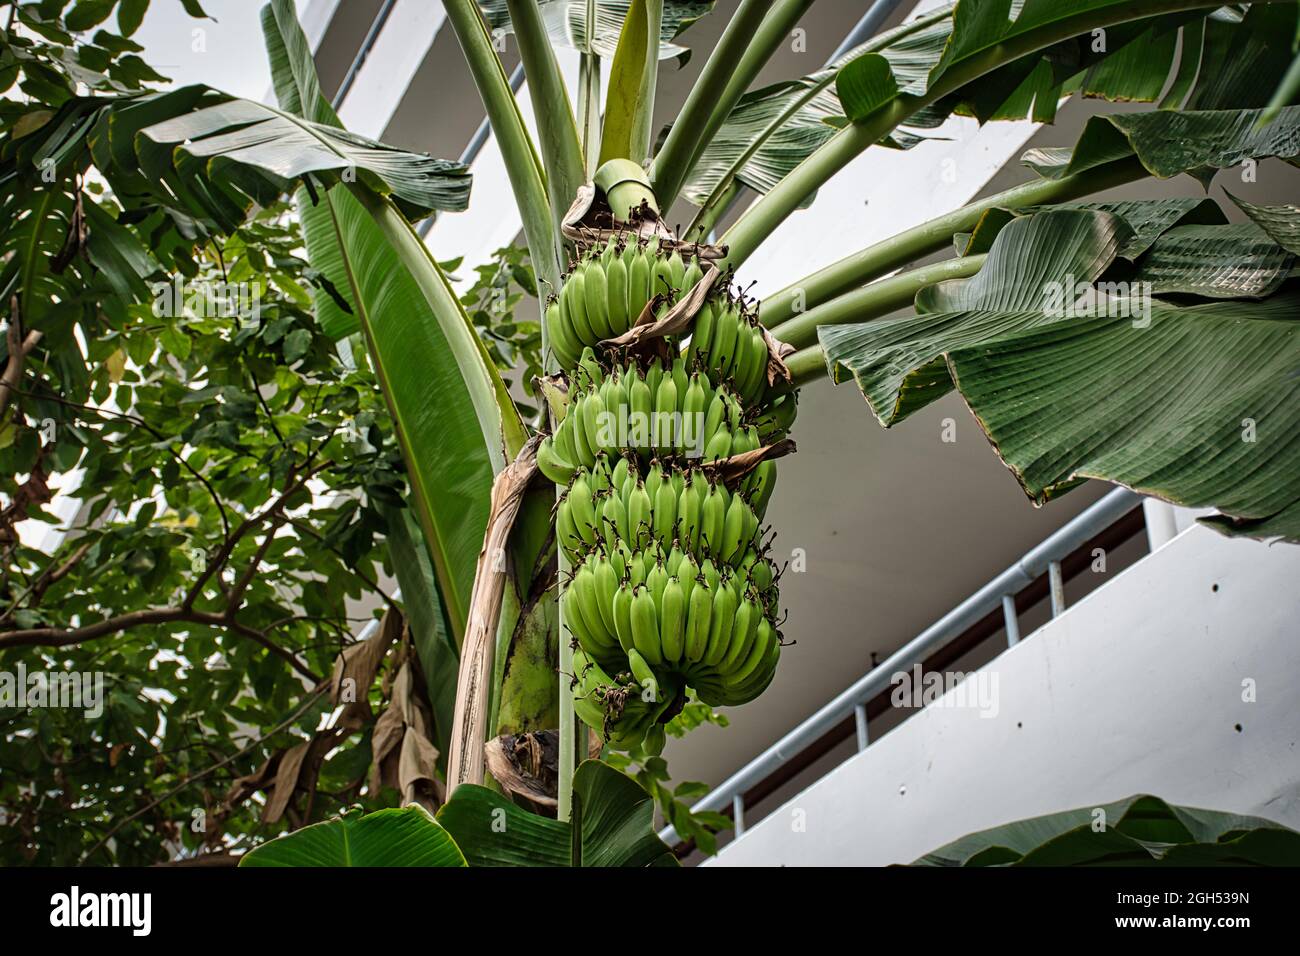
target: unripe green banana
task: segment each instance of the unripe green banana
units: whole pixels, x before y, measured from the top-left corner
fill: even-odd
[[[681,283],[681,287],[684,293],[689,293],[703,277],[703,270],[699,261],[698,257],[692,256],[689,263],[685,267],[684,274]]]
[[[659,643],[659,631],[657,611],[654,599],[647,586],[640,586],[635,591],[632,601],[630,619],[634,650],[646,662],[658,665],[663,663],[662,653]],[[630,661],[633,655],[629,653]]]
[[[686,354],[691,367],[706,365],[710,352],[710,346],[718,305],[714,300],[710,299],[705,302],[696,316]]]
[[[751,405],[759,403],[767,386],[767,369],[769,357],[769,351],[761,326],[757,324],[750,330],[750,376],[745,385],[744,393]]]
[[[729,428],[721,427],[705,445],[704,461],[713,462],[730,457],[733,441],[733,437]]]
[[[735,626],[735,618],[738,600],[734,583],[728,574],[720,583],[714,593],[709,636],[702,660],[705,665],[715,665],[726,654]]]
[[[747,656],[734,670],[722,677],[723,687],[728,688],[736,688],[740,687],[755,673],[771,651],[773,643],[777,641],[776,631],[765,617],[758,625],[756,636]]]
[[[613,613],[613,599],[618,590],[619,578],[612,563],[606,559],[599,559],[596,564],[593,573],[595,594],[604,629],[607,644],[616,643],[617,636]]]
[[[569,430],[576,457],[575,464],[585,468],[594,463],[596,451],[589,443],[585,422],[584,409],[590,398],[584,393],[572,402],[561,428]]]
[[[681,292],[689,291],[684,284],[684,279],[686,268],[683,258],[678,250],[674,249],[668,260],[668,264],[671,287]]]
[[[725,382],[728,378],[734,356],[738,332],[739,320],[738,313],[734,306],[728,306],[716,316],[710,345],[709,366],[715,382]]]
[[[653,566],[648,572],[646,578],[646,586],[654,602],[657,614],[661,606],[663,593],[669,578],[664,562],[657,558]]]
[[[583,546],[583,539],[577,532],[572,516],[572,509],[567,496],[559,502],[557,509],[557,538],[571,559]]]
[[[628,314],[630,323],[635,323],[652,297],[652,283],[653,267],[650,257],[644,248],[639,248],[629,268],[628,283]]]
[[[653,442],[655,447],[669,449],[673,447],[677,406],[677,386],[671,375],[665,375],[660,382],[656,399]]]
[[[740,599],[735,614],[735,619],[730,640],[719,659],[709,662],[715,665],[719,674],[725,674],[733,670],[738,662],[743,660],[752,644],[758,624],[762,617],[762,609],[746,592]]]
[[[599,260],[589,260],[585,265],[583,275],[583,285],[587,320],[596,336],[602,340],[612,337],[613,332],[609,322],[608,295],[605,268]]]
[[[630,324],[628,313],[628,275],[627,268],[622,257],[614,257],[606,268],[607,312],[612,335],[617,336],[626,332]]]
[[[675,406],[671,410],[676,413],[683,412],[686,394],[690,383],[690,377],[687,371],[685,360],[679,356],[672,363],[671,372],[675,390]]]
[[[690,664],[702,660],[707,648],[711,627],[711,618],[714,601],[713,591],[702,573],[689,594],[685,646],[685,658]]]
[[[539,444],[537,452],[537,461],[539,469],[550,480],[557,484],[566,484],[572,477],[578,467],[560,457],[555,449],[553,439],[548,436]]]
[[[703,500],[700,481],[693,477],[683,489],[679,497],[678,506],[678,514],[680,525],[680,536],[685,546],[694,552],[699,546],[702,523],[701,512]]]
[[[654,499],[654,512],[653,523],[656,536],[662,541],[671,542],[674,536],[674,529],[677,519],[677,499],[674,493],[671,480],[662,481]]]
[[[682,656],[686,608],[683,597],[683,590],[678,578],[669,578],[664,588],[659,610],[660,646],[665,662],[676,663]]]
[[[583,267],[579,266],[571,273],[562,290],[562,304],[569,326],[578,342],[585,346],[593,345],[598,339],[587,318]]]
[[[655,259],[654,263],[653,282],[653,294],[663,294],[672,296],[678,287],[674,284],[669,259],[660,257]]]
[[[611,496],[605,503],[602,524],[602,533],[609,537],[617,538],[620,542],[627,543],[631,541],[631,531],[627,511],[622,497],[611,489]]]
[[[638,484],[629,494],[628,519],[629,530],[633,540],[633,547],[639,550],[649,541],[652,530],[652,504],[643,482]]]
[[[723,529],[718,553],[724,562],[731,563],[740,557],[742,553],[743,535],[746,524],[745,512],[749,510],[739,495],[733,495],[725,513]]]
[[[663,368],[661,363],[658,359],[654,359],[644,373],[645,380],[652,396],[656,395],[663,376]]]
[[[568,489],[567,496],[570,506],[570,511],[575,530],[584,542],[589,545],[595,542],[595,516],[590,487],[585,473],[579,473]]]
[[[562,309],[558,300],[554,299],[547,304],[545,319],[549,345],[561,368],[570,369],[576,364],[580,351],[578,344],[571,336],[563,315]]]
[[[612,608],[615,627],[615,633],[620,646],[625,653],[635,648],[631,627],[631,610],[633,599],[633,586],[625,583],[620,585],[615,595]]]
[[[720,429],[726,423],[728,410],[726,397],[724,392],[719,390],[714,392],[707,408],[703,433],[702,437],[704,446],[707,449]],[[730,443],[728,439],[728,448]]]
[[[592,452],[592,463],[597,455],[607,450],[606,445],[602,438],[607,437],[608,429],[602,427],[605,421],[605,408],[599,390],[593,390],[586,395],[582,405],[582,424],[586,437],[586,443]]]

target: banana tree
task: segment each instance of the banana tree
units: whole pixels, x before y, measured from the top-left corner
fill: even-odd
[[[762,519],[794,421],[798,388],[851,375],[885,428],[956,388],[1030,500],[1041,503],[1096,477],[1180,504],[1217,509],[1208,522],[1225,533],[1300,542],[1300,329],[1294,319],[1300,209],[1235,203],[1246,221],[1233,224],[1213,201],[1088,199],[1116,185],[1189,173],[1207,186],[1218,171],[1272,157],[1295,164],[1300,153],[1300,110],[1288,81],[1298,14],[1295,0],[1222,6],[1217,0],[961,0],[865,41],[818,72],[761,90],[750,87],[812,0],[742,0],[668,130],[654,129],[657,69],[685,26],[712,6],[647,0],[446,0],[445,7],[499,144],[540,288],[547,419],[527,424],[413,222],[467,203],[468,170],[349,134],[323,96],[290,0],[273,0],[262,16],[279,108],[196,88],[76,106],[91,117],[92,143],[124,204],[163,209],[195,230],[226,231],[284,192],[296,195],[312,263],[342,295],[318,295],[317,318],[343,344],[358,332],[404,450],[422,558],[408,566],[402,592],[444,612],[459,660],[443,819],[468,860],[528,860],[565,839],[540,819],[507,829],[527,847],[493,851],[464,821],[499,798],[581,825],[584,779],[574,769],[589,749],[621,764],[655,765],[666,735],[698,719],[698,707],[737,706],[762,694],[781,657],[780,600]],[[1025,182],[854,252],[756,303],[731,288],[750,256],[832,178],[870,147],[908,149],[951,116],[1050,121],[1066,95],[1150,103],[1152,108],[1092,119],[1073,147],[1027,153]],[[526,125],[493,43],[493,29],[515,34],[537,125]],[[651,773],[644,777],[681,833],[707,834]],[[557,43],[580,51],[579,84],[572,97],[557,64]],[[667,227],[668,211],[682,198],[698,208],[684,235]],[[32,157],[49,153],[73,125],[52,123]],[[607,859],[660,861],[649,846]],[[948,248],[954,255],[930,266],[913,264]],[[627,838],[649,827],[640,809]]]

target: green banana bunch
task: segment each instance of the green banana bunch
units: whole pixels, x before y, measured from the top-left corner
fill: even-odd
[[[669,685],[660,686],[653,673],[642,661],[612,676],[579,647],[574,653],[573,686],[575,709],[581,719],[600,734],[607,745],[619,750],[632,750],[657,726],[674,716],[684,701],[680,688]]]
[[[735,706],[756,698],[772,681],[780,656],[778,575],[768,555],[762,523],[776,480],[776,462],[765,459],[730,487],[700,465],[763,448],[787,434],[796,416],[796,394],[767,384],[768,344],[751,308],[723,290],[709,297],[696,317],[688,338],[668,337],[663,358],[597,359],[598,343],[625,333],[654,302],[661,313],[703,277],[700,261],[628,236],[584,249],[545,315],[548,339],[569,380],[566,401],[554,406],[560,422],[537,448],[538,468],[564,490],[554,512],[557,542],[570,562],[563,616],[575,643],[573,686],[576,711],[612,748],[656,753],[663,747],[664,727],[691,695],[712,706]]]
[[[572,267],[561,288],[559,295],[548,302],[545,317],[549,345],[563,369],[573,368],[579,361],[584,348],[596,346],[600,341],[621,335],[635,324],[648,303],[658,294],[666,295],[665,308],[691,288],[704,275],[699,261],[693,257],[688,265],[677,251],[668,256],[661,255],[657,238],[646,242],[630,235],[610,238],[603,246],[598,244],[586,248]]]
[[[554,434],[543,440],[537,454],[540,470],[556,484],[566,484],[580,468],[592,469],[600,455],[611,456],[634,450],[644,463],[657,459],[700,459],[714,461],[761,447],[757,426],[745,424],[742,403],[727,387],[715,387],[702,372],[688,373],[685,359],[679,358],[666,367],[656,359],[645,371],[632,364],[603,368],[590,349],[585,349],[576,368],[565,414]]]
[[[757,317],[724,291],[707,299],[696,317],[691,337],[685,352],[690,367],[703,369],[714,383],[728,383],[749,409],[759,405],[768,389],[767,372],[769,349]]]
[[[652,687],[665,694],[689,687],[710,706],[737,705],[757,697],[771,680],[780,656],[780,637],[772,619],[778,599],[774,584],[762,587],[763,580],[771,581],[770,565],[758,555],[749,571],[737,571],[725,565],[719,570],[708,557],[700,565],[676,546],[667,557],[657,544],[653,551],[609,557],[599,551],[591,552],[574,572],[569,587],[567,619],[585,660],[596,666],[600,675],[630,672],[641,688]],[[578,708],[580,716],[610,740],[608,714]],[[626,570],[623,579],[617,579],[619,566]]]
[[[619,457],[611,468],[608,456],[601,455],[590,469],[576,469],[557,505],[557,537],[571,562],[577,563],[598,544],[608,549],[621,542],[633,551],[642,551],[654,543],[667,551],[676,547],[700,560],[711,558],[718,565],[740,568],[749,553],[760,548],[763,516],[775,481],[775,463],[764,461],[733,490],[694,467],[683,468],[654,461],[643,471],[634,458]]]

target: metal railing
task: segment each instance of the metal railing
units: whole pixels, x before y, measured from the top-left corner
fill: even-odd
[[[1106,532],[1140,506],[1142,496],[1118,487],[1071,520],[974,594],[874,668],[693,805],[693,811],[732,811],[736,838],[744,832],[746,796],[849,720],[853,721],[859,753],[868,746],[868,703],[889,689],[893,675],[923,663],[1000,609],[1009,647],[1020,641],[1018,600],[1045,575],[1053,618],[1065,609],[1063,560]],[[672,847],[682,840],[671,825],[658,834]],[[1021,607],[1031,606],[1030,601],[1021,601]]]

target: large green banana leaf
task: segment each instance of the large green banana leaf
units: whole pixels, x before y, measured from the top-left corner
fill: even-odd
[[[917,297],[917,315],[895,320],[819,328],[832,377],[852,373],[876,416],[887,428],[957,386],[1004,462],[1035,501],[1044,501],[1089,477],[1111,480],[1185,505],[1215,507],[1242,529],[1258,528],[1300,502],[1300,323],[1295,320],[1297,293],[1285,291],[1261,302],[1228,300],[1193,304],[1130,297],[1147,261],[1157,262],[1169,284],[1192,290],[1216,283],[1216,296],[1257,296],[1294,265],[1294,257],[1255,227],[1251,248],[1242,251],[1235,226],[1177,226],[1155,239],[1134,265],[1120,255],[1135,233],[1118,212],[1076,209],[1050,210],[1010,221],[996,237],[979,274],[925,288]],[[1214,236],[1203,256],[1177,260],[1160,252],[1163,238],[1190,229]],[[1076,302],[1080,288],[1108,294],[1112,306],[1081,313]],[[1138,223],[1177,222],[1127,207]]]
[[[246,853],[240,860],[240,866],[249,867],[466,867],[466,861],[452,838],[424,808],[414,805],[401,808],[389,808],[365,815],[354,813],[308,826],[267,842]]]
[[[630,867],[675,865],[675,858],[653,829],[654,800],[637,782],[599,760],[582,762],[574,776],[574,805],[572,822],[559,822],[527,812],[491,790],[466,783],[457,788],[451,800],[439,810],[437,819],[454,837],[470,866],[547,866]]]
[[[1156,239],[1175,226],[1197,224],[1206,225],[1226,223],[1226,218],[1217,204],[1209,199],[1176,197],[1150,200],[1122,200],[1087,202],[1071,202],[1017,209],[994,207],[982,215],[971,233],[956,235],[954,244],[958,255],[964,256],[987,253],[1001,230],[1014,219],[1049,209],[1074,209],[1110,213],[1122,219],[1131,231],[1118,253],[1120,257],[1133,261],[1147,251]]]
[[[1153,295],[1187,294],[1210,298],[1264,297],[1276,292],[1291,273],[1295,255],[1278,244],[1254,222],[1228,225],[1188,225],[1175,227],[1158,238],[1143,258],[1134,278],[1150,285]]]
[[[1266,206],[1252,204],[1228,193],[1230,199],[1257,225],[1267,233],[1280,246],[1300,256],[1300,206],[1289,204],[1278,206]]]
[[[347,290],[348,302],[364,334],[406,458],[415,504],[448,617],[458,636],[464,632],[476,563],[488,517],[492,476],[522,445],[524,427],[501,379],[453,292],[408,223],[378,206],[365,208],[365,195],[335,187],[313,198],[304,188],[298,195],[310,260],[338,289]],[[286,111],[319,117],[327,124],[338,122],[321,96],[308,48],[290,0],[276,0],[263,10],[263,26],[277,92]]]
[[[950,7],[927,16],[918,24],[907,24],[887,32],[849,51],[824,69],[744,94],[702,154],[683,189],[687,199],[700,205],[729,177],[756,191],[765,193],[834,134],[832,122],[845,117],[834,82],[842,65],[873,51],[886,58],[901,82],[924,72],[939,58],[951,31]],[[896,133],[890,144],[909,147],[920,140],[909,133]]]
[[[927,854],[912,864],[924,866],[1081,866],[1188,866],[1235,865],[1300,866],[1300,833],[1263,818],[1169,804],[1155,796],[1138,795],[1115,802],[1034,817],[972,833]]]
[[[1134,154],[1152,175],[1166,179],[1184,172],[1211,171],[1233,167],[1248,159],[1280,158],[1290,161],[1300,155],[1300,107],[1286,107],[1269,122],[1263,123],[1263,110],[1165,111],[1097,116],[1090,118],[1074,148],[1036,148],[1026,153],[1022,161],[1045,178],[1060,179]]]
[[[542,18],[553,45],[586,52],[590,34],[590,52],[609,58],[613,57],[632,0],[538,0]],[[660,59],[680,58],[684,64],[691,51],[672,41],[691,24],[711,11],[714,5],[713,0],[698,2],[691,0],[667,0],[663,4],[659,50]],[[479,5],[491,29],[505,33],[514,32],[505,0],[479,0]],[[589,4],[595,11],[595,29],[589,32],[587,25]]]
[[[1190,507],[1214,507],[1237,521],[1257,521],[1271,517],[1300,501],[1300,322],[1295,321],[1300,298],[1292,292],[1257,303],[1233,300],[1183,307],[1153,304],[1145,328],[1126,318],[1098,318],[1057,323],[947,352],[948,372],[999,453],[1030,496],[1042,502],[1080,478],[1099,477]]]
[[[698,205],[732,178],[758,192],[766,192],[829,139],[846,118],[863,115],[898,93],[924,94],[953,47],[954,7],[950,5],[882,34],[844,54],[822,70],[744,95],[703,154],[685,188],[687,197]],[[1013,63],[912,117],[884,143],[906,149],[920,140],[905,128],[937,127],[952,111],[985,119],[1053,119],[1059,98],[1069,91],[1124,101],[1152,101],[1159,97],[1173,67],[1182,63],[1176,56],[1180,31],[1197,43],[1204,12],[1156,17],[1110,28],[1103,48],[1096,48],[1091,35]],[[885,59],[894,81],[883,97],[840,91],[837,82],[842,75],[851,86],[858,72],[873,72],[870,55]],[[955,10],[965,21],[976,6],[995,19],[1004,3],[968,3]],[[1185,96],[1198,76],[1193,69],[1184,89]]]

